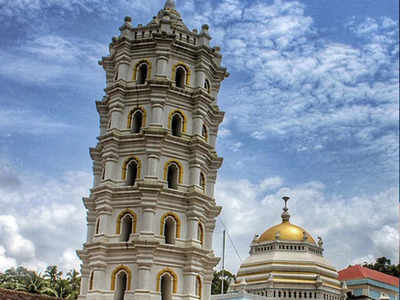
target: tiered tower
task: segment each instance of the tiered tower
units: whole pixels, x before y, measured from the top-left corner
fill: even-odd
[[[215,205],[214,187],[218,170],[222,163],[215,150],[218,127],[224,115],[217,106],[217,97],[221,83],[228,74],[225,68],[221,67],[221,56],[219,47],[211,48],[207,25],[203,25],[201,32],[188,30],[176,9],[174,1],[168,0],[164,8],[145,26],[134,27],[130,17],[126,17],[119,37],[113,38],[109,48],[110,54],[99,62],[106,72],[106,94],[102,101],[96,103],[100,118],[100,134],[96,148],[89,149],[93,161],[94,185],[89,198],[84,198],[84,204],[87,210],[87,241],[78,253],[83,263],[80,299],[164,299],[209,299],[213,269],[218,261],[212,250],[212,238],[216,220],[222,208]]]

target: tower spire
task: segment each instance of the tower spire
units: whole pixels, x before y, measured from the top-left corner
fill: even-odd
[[[287,202],[290,198],[286,196],[282,197],[283,201],[284,199],[285,205],[283,209],[283,213],[281,214],[282,220],[282,222],[289,222],[290,216],[290,214],[288,212]]]
[[[167,0],[165,4],[164,9],[174,9],[174,10],[176,9],[176,5],[174,0]]]

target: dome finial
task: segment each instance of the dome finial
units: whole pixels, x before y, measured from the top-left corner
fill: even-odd
[[[164,9],[174,9],[175,11],[176,7],[175,2],[174,0],[167,0],[165,4]]]
[[[284,199],[285,205],[283,209],[283,213],[281,214],[282,220],[282,222],[289,222],[290,216],[288,212],[287,202],[290,198],[286,196],[282,197],[283,201]]]

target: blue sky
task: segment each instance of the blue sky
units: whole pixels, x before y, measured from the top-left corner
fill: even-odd
[[[216,201],[224,207],[221,219],[226,224],[241,257],[245,258],[252,236],[279,222],[282,204],[280,198],[284,193],[292,197],[289,206],[293,222],[304,227],[315,237],[321,235],[325,242],[325,256],[338,268],[384,255],[398,262],[398,108],[399,95],[398,88],[398,4],[388,0],[267,0],[261,1],[213,0],[177,0],[177,6],[189,28],[200,28],[205,22],[210,25],[213,45],[220,45],[224,56],[223,63],[232,75],[223,83],[218,103],[227,115],[220,129],[217,150],[224,159],[216,188]],[[98,117],[94,102],[104,96],[105,74],[96,62],[107,53],[108,44],[127,15],[132,16],[134,25],[148,23],[163,5],[164,0],[115,0],[0,0],[1,43],[0,48],[0,220],[0,269],[20,264],[39,269],[50,263],[56,263],[67,269],[79,264],[73,250],[80,248],[85,236],[85,213],[81,200],[91,186],[91,163],[87,149],[95,145],[98,132]],[[234,271],[240,263],[230,245],[227,264]],[[215,250],[219,256],[221,229],[219,225],[216,234]]]

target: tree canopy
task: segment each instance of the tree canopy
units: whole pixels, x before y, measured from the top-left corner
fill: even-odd
[[[223,270],[225,271],[214,272],[213,280],[212,281],[211,294],[221,294],[222,284],[222,280],[224,280],[224,292],[222,293],[226,293],[228,289],[230,284],[235,280],[235,275],[226,270]]]
[[[64,278],[63,272],[59,271],[57,266],[52,265],[47,267],[43,275],[34,271],[29,270],[22,266],[15,268],[8,269],[2,273],[0,271],[0,288],[22,291],[35,294],[41,294],[71,300],[77,299],[79,295],[80,285],[80,278],[79,274],[75,269],[68,272]]]
[[[391,264],[391,260],[386,258],[387,257],[379,257],[381,258],[377,258],[374,264],[369,264],[365,262],[362,267],[365,267],[390,275],[397,277],[399,277],[400,275],[400,264],[394,265],[396,264]]]

